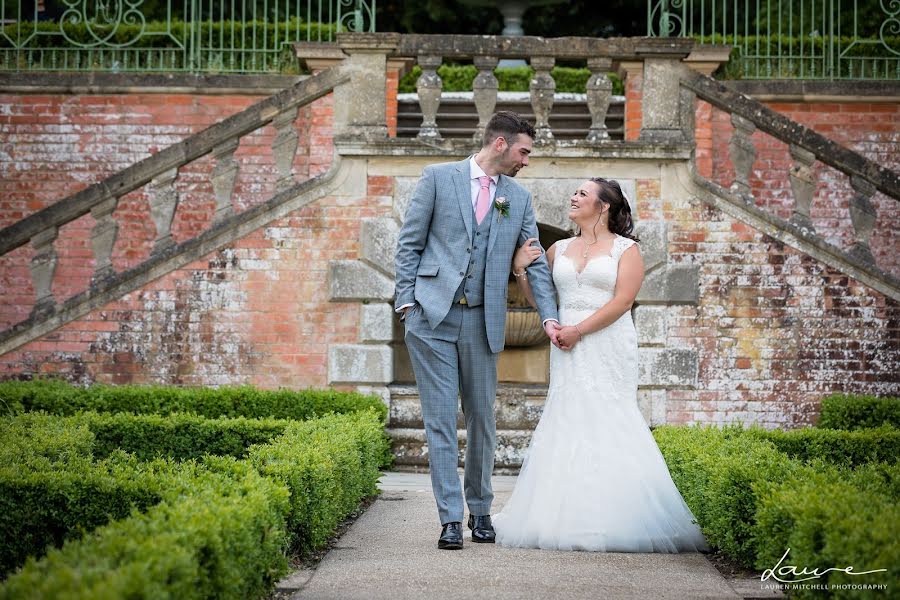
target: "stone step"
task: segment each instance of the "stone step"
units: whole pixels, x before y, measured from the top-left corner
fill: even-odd
[[[391,439],[392,449],[395,459],[395,465],[399,467],[428,469],[428,448],[424,430],[408,428],[388,428],[387,432]],[[516,472],[521,466],[522,460],[530,442],[532,430],[497,430],[497,443],[495,451],[495,473],[501,474]],[[466,440],[466,430],[458,430],[459,452],[459,466],[463,466]]]
[[[470,94],[457,94],[464,97],[443,97],[436,118],[436,125],[444,138],[462,138],[471,137],[479,121],[474,102]],[[591,124],[591,115],[584,99],[557,98],[548,117],[555,139],[584,139]],[[423,118],[417,99],[404,94],[398,101],[398,120],[397,133],[398,137],[416,137]],[[620,140],[624,138],[624,97],[614,97],[608,109],[605,122],[611,139]],[[505,97],[498,98],[495,110],[511,110],[520,114],[533,123],[535,119],[527,93],[524,97],[516,99]]]
[[[546,385],[534,384],[498,384],[495,406],[495,412],[498,430],[533,430],[541,416],[548,389]],[[418,388],[413,385],[394,385],[390,388],[390,411],[388,427],[398,429],[422,429],[423,425]],[[458,414],[457,425],[462,430],[466,426],[461,410]]]

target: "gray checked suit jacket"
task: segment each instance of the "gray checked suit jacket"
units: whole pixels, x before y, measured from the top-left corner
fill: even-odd
[[[421,306],[430,325],[434,328],[446,317],[469,264],[473,233],[473,212],[470,183],[469,158],[462,161],[426,166],[409,204],[399,236],[396,258],[395,308],[415,302]],[[538,237],[531,194],[508,176],[500,175],[495,198],[505,197],[509,202],[509,213],[492,224],[488,245],[484,295],[485,320],[489,344],[492,352],[500,352],[504,346],[507,288],[513,254],[529,237]],[[528,267],[528,276],[542,320],[558,319],[555,294],[545,254]],[[498,219],[496,208],[490,218]]]

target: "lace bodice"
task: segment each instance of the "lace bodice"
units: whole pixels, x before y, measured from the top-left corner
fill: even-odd
[[[561,310],[596,311],[612,298],[616,283],[619,259],[626,250],[636,243],[632,240],[618,235],[614,241],[609,255],[596,256],[588,260],[581,272],[577,272],[575,259],[566,256],[566,250],[574,238],[569,238],[558,242],[554,257],[553,278],[559,297],[559,306]]]

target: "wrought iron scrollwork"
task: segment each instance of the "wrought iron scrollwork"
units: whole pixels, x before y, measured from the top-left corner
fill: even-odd
[[[132,45],[140,39],[144,32],[146,24],[145,18],[140,9],[143,0],[80,0],[63,0],[67,8],[59,22],[59,32],[72,46],[85,47],[104,46],[117,48]],[[72,38],[64,25],[67,23],[74,24],[84,24],[87,32],[96,41],[87,43]],[[112,42],[122,24],[127,25],[139,25],[130,39],[124,42]]]

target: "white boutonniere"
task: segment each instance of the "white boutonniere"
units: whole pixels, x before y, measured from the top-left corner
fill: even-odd
[[[501,217],[509,216],[509,208],[510,204],[506,197],[497,197],[494,201],[494,207],[498,210],[498,215],[497,219],[499,223]]]

